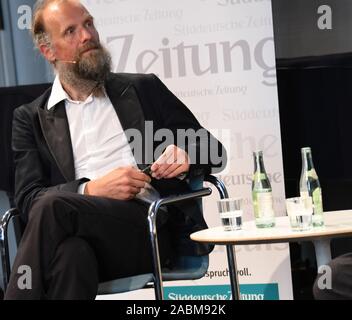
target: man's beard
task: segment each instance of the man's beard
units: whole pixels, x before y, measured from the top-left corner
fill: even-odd
[[[110,54],[100,43],[90,42],[80,49],[74,58],[72,62],[57,61],[56,68],[60,78],[63,82],[76,87],[84,91],[92,89],[103,84],[109,75],[111,68],[111,58]],[[85,53],[84,52],[90,49],[95,49]]]

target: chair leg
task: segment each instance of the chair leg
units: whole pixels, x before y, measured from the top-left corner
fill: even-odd
[[[9,252],[8,239],[8,226],[11,218],[17,215],[18,215],[18,210],[14,208],[13,208],[5,212],[0,219],[0,252],[2,264],[3,278],[3,280],[4,292],[6,289],[9,281],[11,269],[10,262]]]
[[[155,245],[154,243],[153,254],[153,271],[155,280],[154,282],[154,286],[155,296],[156,300],[164,300],[163,291],[162,278],[161,269],[157,244]],[[157,242],[157,239],[155,234],[155,239],[151,241],[153,242]]]
[[[156,225],[156,214],[158,209],[158,205],[154,205],[152,204],[149,208],[148,220],[150,237],[152,250],[153,266],[154,282],[154,286],[155,296],[156,300],[164,300],[163,291],[162,276],[161,269],[159,252],[157,236]]]
[[[9,279],[9,271],[8,258],[6,254],[5,244],[4,235],[4,231],[2,227],[0,225],[0,250],[2,266],[3,280],[3,289],[5,293]]]
[[[161,206],[169,204],[205,196],[210,195],[212,191],[210,188],[205,188],[203,189],[175,196],[172,196],[154,201],[149,207],[148,214],[148,220],[150,237],[151,241],[153,261],[153,265],[155,290],[156,299],[161,300],[163,299],[163,293],[162,276],[160,262],[158,245],[157,236],[156,223],[156,219],[158,211]]]

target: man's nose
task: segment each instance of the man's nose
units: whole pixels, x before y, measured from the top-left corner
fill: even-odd
[[[88,30],[86,28],[82,28],[80,36],[81,43],[84,43],[92,39],[93,38],[93,34]]]

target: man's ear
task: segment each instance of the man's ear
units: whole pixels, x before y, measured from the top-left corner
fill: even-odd
[[[41,53],[48,61],[48,62],[53,63],[56,61],[56,57],[53,49],[50,45],[46,44],[41,44],[39,47],[39,49]]]

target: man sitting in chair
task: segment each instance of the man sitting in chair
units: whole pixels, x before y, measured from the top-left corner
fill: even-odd
[[[40,51],[53,67],[57,75],[51,88],[31,103],[15,109],[13,125],[13,147],[16,169],[15,200],[26,226],[15,260],[5,298],[10,299],[94,299],[97,293],[98,283],[118,278],[150,272],[152,268],[151,249],[146,218],[149,204],[159,197],[190,191],[186,178],[209,173],[213,169],[220,171],[225,165],[226,153],[220,143],[208,132],[203,129],[192,114],[165,86],[155,75],[111,73],[111,58],[106,49],[102,47],[92,16],[82,4],[74,0],[43,0],[37,2],[33,15],[32,35]],[[157,224],[161,265],[171,267],[173,256],[180,253],[184,255],[204,255],[209,253],[213,247],[193,242],[189,239],[189,234],[207,227],[195,199],[175,205],[171,205],[161,214]],[[145,132],[151,122],[153,134],[164,127],[176,137],[179,129],[203,130],[207,133],[194,141],[187,140],[183,145],[176,142],[162,146],[161,142],[154,139],[148,144]],[[19,285],[22,275],[21,266],[30,267],[32,280],[29,287]],[[136,148],[127,133],[132,132],[141,132],[143,153]],[[211,161],[210,153],[216,148],[219,152],[220,162]],[[144,151],[153,151],[153,159],[146,162]],[[208,161],[201,161],[201,153],[208,155]],[[142,171],[148,164],[152,164],[148,173]]]

